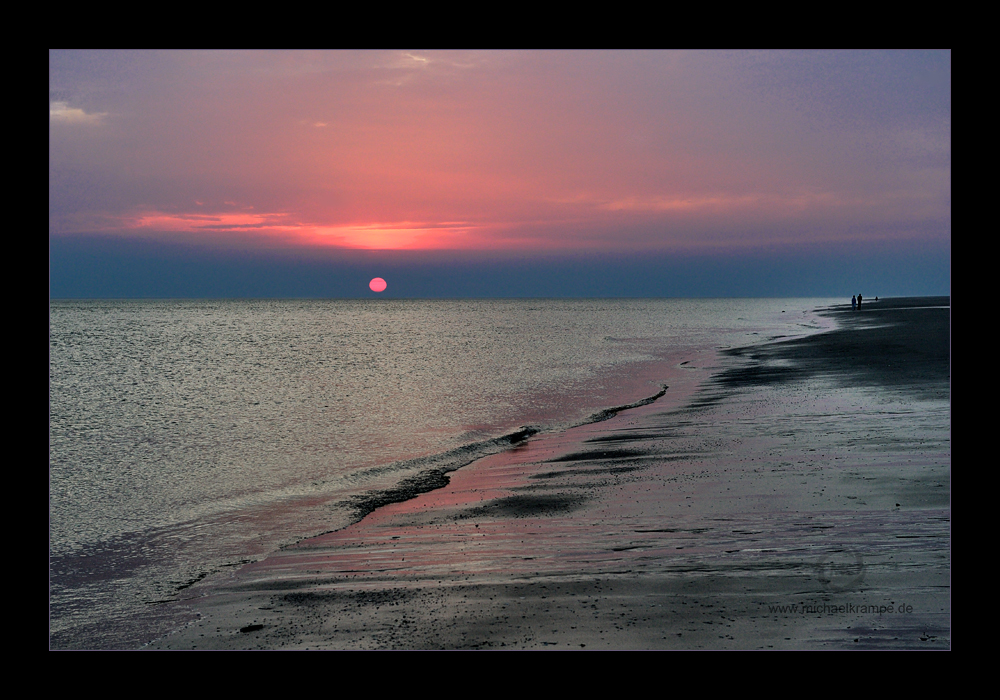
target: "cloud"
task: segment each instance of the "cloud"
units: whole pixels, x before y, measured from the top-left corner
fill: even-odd
[[[163,52],[125,56],[93,52],[56,54],[50,69],[50,231],[69,233],[119,232],[126,236],[231,240],[234,251],[252,238],[296,246],[379,249],[548,250],[687,250],[693,247],[802,244],[890,237],[897,241],[947,239],[950,234],[951,176],[950,69],[941,55],[832,53],[468,52],[415,50],[348,52]]]
[[[425,66],[430,62],[429,58],[423,56],[419,56],[412,53],[403,53],[403,58],[409,59],[415,62],[415,65],[421,66]]]
[[[102,124],[108,115],[106,112],[88,114],[83,110],[79,108],[70,108],[66,102],[52,102],[50,105],[50,121],[54,123],[98,125]]]

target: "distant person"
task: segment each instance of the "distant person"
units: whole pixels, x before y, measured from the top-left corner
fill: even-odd
[[[862,304],[862,296],[860,293],[857,296],[857,300],[858,308],[859,310]]]
[[[852,296],[852,311],[856,310],[857,306],[857,298],[856,296]]]

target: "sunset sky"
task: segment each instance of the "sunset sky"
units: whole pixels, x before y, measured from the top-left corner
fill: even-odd
[[[53,297],[366,297],[371,277],[385,277],[389,296],[832,296],[949,293],[951,247],[951,52],[459,52],[402,50],[367,52],[144,52],[52,51],[49,57],[49,212],[50,290]]]

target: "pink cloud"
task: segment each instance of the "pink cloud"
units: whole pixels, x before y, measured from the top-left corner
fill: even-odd
[[[938,70],[950,57],[872,54],[858,69],[859,55],[581,52],[518,53],[394,52],[189,53],[150,54],[130,90],[114,89],[115,75],[76,75],[71,58],[53,60],[49,81],[60,96],[50,132],[50,232],[86,231],[210,241],[257,240],[259,244],[405,250],[664,250],[824,241],[950,236],[950,102],[950,79]],[[830,62],[843,61],[842,75],[829,70]]]

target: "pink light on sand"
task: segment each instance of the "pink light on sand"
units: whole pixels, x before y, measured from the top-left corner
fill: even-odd
[[[382,292],[387,288],[387,284],[385,280],[379,277],[376,277],[371,280],[369,284],[370,289],[375,292]]]

